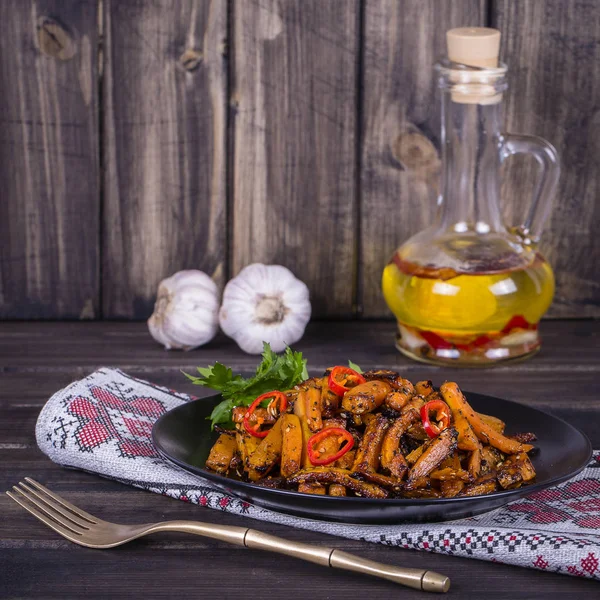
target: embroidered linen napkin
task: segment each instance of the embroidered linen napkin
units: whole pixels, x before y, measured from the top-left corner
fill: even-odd
[[[65,466],[78,468],[140,488],[202,506],[305,529],[312,529],[338,536],[395,546],[475,558],[590,578],[600,579],[600,452],[596,452],[589,466],[576,477],[561,485],[541,491],[480,516],[445,523],[396,525],[350,525],[317,521],[290,516],[255,506],[217,490],[209,481],[181,470],[160,457],[150,440],[153,422],[164,413],[193,397],[130,376],[119,370],[103,368],[54,394],[41,411],[36,428],[37,442],[41,450],[55,462]]]

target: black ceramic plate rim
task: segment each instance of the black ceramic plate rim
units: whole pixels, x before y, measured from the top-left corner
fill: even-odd
[[[428,498],[424,499],[390,498],[366,498],[360,497],[318,496],[319,502],[362,504],[384,503],[388,505],[392,504],[398,506],[413,506],[424,503],[436,505],[455,504],[478,499],[491,498],[502,498],[515,495],[524,496],[539,490],[546,489],[575,477],[588,465],[593,455],[593,448],[587,435],[563,419],[541,410],[533,407],[527,407],[516,401],[504,399],[499,399],[504,402],[512,404],[516,407],[523,407],[537,411],[561,423],[576,434],[580,435],[587,446],[587,456],[581,467],[568,474],[555,477],[518,488],[505,490],[485,495],[468,496],[449,498]],[[233,482],[242,489],[251,491],[259,489],[270,495],[274,495],[278,497],[285,496],[302,499],[308,497],[315,498],[315,495],[307,494],[290,490],[264,487],[237,479],[229,478],[171,457],[162,447],[155,434],[157,427],[161,421],[171,414],[189,403],[185,403],[169,411],[163,415],[154,423],[152,431],[152,438],[154,446],[162,457],[182,468],[188,472],[207,479],[216,483],[222,487],[230,487],[229,482]],[[205,402],[220,396],[220,393],[191,401],[192,402]],[[229,490],[232,495],[238,495],[235,490]],[[466,391],[464,395],[468,396],[470,392]],[[496,398],[488,395],[488,398]]]

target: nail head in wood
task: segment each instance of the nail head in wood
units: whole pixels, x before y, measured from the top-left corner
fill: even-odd
[[[71,59],[76,53],[76,45],[72,37],[65,27],[50,17],[40,17],[37,22],[37,33],[40,51],[49,56],[64,61]]]

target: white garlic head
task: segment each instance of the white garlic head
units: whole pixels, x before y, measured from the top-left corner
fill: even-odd
[[[159,285],[154,311],[148,322],[148,327],[153,338],[168,349],[190,350],[207,343],[216,335],[218,327],[219,293],[218,287],[208,275],[198,270],[183,270],[162,281]]]
[[[280,352],[301,338],[311,315],[311,309],[308,287],[295,277],[290,270],[282,266],[256,263],[246,267],[233,279],[229,281],[224,290],[222,304],[219,314],[219,322],[224,333],[235,340],[242,350],[250,354],[260,354],[263,349],[263,342],[269,342],[273,351]]]

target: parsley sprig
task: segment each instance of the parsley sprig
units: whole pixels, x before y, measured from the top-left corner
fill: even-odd
[[[283,354],[278,355],[273,351],[268,343],[264,343],[261,363],[259,364],[253,377],[245,378],[241,375],[233,375],[232,369],[218,362],[205,368],[197,367],[200,377],[183,373],[195,384],[214,389],[222,394],[223,399],[214,409],[209,417],[213,427],[218,424],[224,427],[233,428],[231,417],[233,408],[237,406],[249,406],[255,398],[264,393],[275,390],[284,391],[309,378],[306,366],[307,361],[303,357],[301,352],[295,352],[288,346]]]

